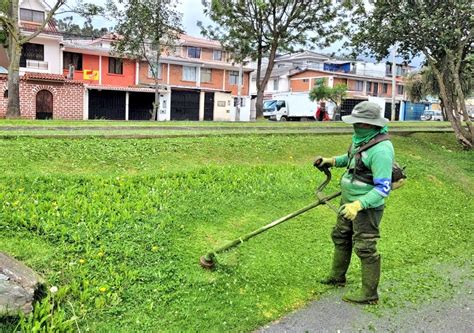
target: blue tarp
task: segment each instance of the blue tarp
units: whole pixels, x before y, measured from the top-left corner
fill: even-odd
[[[324,63],[323,69],[327,71],[342,72],[348,73],[351,69],[351,63],[349,62],[347,63],[336,64],[332,63]]]
[[[429,107],[429,103],[413,103],[406,101],[404,103],[404,120],[408,121],[413,120],[420,120],[420,118],[424,111],[426,109]]]

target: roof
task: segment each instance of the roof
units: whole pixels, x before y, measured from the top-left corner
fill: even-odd
[[[314,71],[319,72],[324,74],[328,74],[328,76],[336,76],[348,78],[361,78],[365,79],[369,78],[373,81],[386,81],[391,80],[391,77],[383,77],[366,75],[362,75],[353,73],[349,73],[339,72],[329,71],[313,68],[307,68],[290,74],[289,77],[293,76],[297,74],[302,73],[306,71]],[[396,78],[397,82],[403,82],[403,79],[402,79],[398,77]]]
[[[58,74],[40,73],[26,72],[21,78],[22,80],[31,81],[39,81],[60,82],[65,82],[73,84],[82,84],[82,82],[67,79],[64,75]]]
[[[324,61],[324,63],[329,64],[341,65],[342,64],[352,63],[352,61],[335,60],[326,60],[328,61]]]
[[[180,43],[183,45],[195,46],[199,47],[203,47],[216,48],[221,49],[222,47],[219,41],[196,37],[185,34],[181,34],[180,37]]]
[[[276,64],[272,70],[270,77],[272,78],[279,77],[283,75],[288,75],[298,67],[294,65],[287,65],[280,67]],[[262,68],[262,78],[263,76],[263,75],[266,71],[266,67],[264,68]]]
[[[323,61],[331,59],[327,56],[323,54],[318,53],[311,51],[301,51],[303,52],[292,53],[280,56],[275,59],[275,62],[289,61],[293,61],[298,60],[310,58],[317,59]]]
[[[103,85],[85,85],[85,87],[89,89],[102,90],[124,91],[135,92],[155,92],[155,89],[147,87],[131,86],[125,87],[121,86]]]
[[[51,22],[47,23],[44,29],[41,33],[48,34],[62,35],[62,34],[57,28],[54,22],[50,21]],[[20,21],[20,25],[21,29],[22,30],[30,32],[34,32],[41,26],[38,24],[28,22]]]

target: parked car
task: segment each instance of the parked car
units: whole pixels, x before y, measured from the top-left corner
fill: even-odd
[[[443,115],[441,111],[439,110],[425,110],[422,115],[421,114],[420,120],[425,121],[443,121]]]

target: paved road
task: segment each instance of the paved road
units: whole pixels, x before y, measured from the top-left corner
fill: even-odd
[[[380,317],[365,310],[363,306],[355,305],[340,301],[345,289],[334,289],[321,299],[313,302],[303,309],[293,313],[257,331],[261,333],[275,333],[306,332],[329,333],[368,332],[410,332],[419,333],[423,332],[430,333],[474,333],[474,303],[473,290],[474,284],[472,279],[466,278],[463,282],[455,286],[450,299],[444,300],[435,300],[427,304],[413,305],[409,307],[402,307],[394,309],[384,309]]]

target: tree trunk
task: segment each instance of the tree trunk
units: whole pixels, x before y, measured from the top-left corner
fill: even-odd
[[[458,141],[464,148],[469,150],[473,148],[472,135],[469,135],[470,133],[464,129],[461,122],[461,118],[454,114],[453,111],[457,112],[453,95],[448,96],[448,90],[444,81],[444,78],[440,70],[436,67],[434,63],[430,63],[431,66],[435,74],[439,86],[441,98],[443,101],[446,110],[446,114],[448,118],[455,133],[455,135]],[[447,84],[451,84],[448,81]]]
[[[257,62],[256,83],[257,92],[256,109],[256,119],[263,116],[263,93],[261,93],[261,70],[263,53],[262,48],[263,48],[261,39],[260,41],[259,39],[258,46]]]
[[[155,99],[153,105],[153,107],[152,116],[150,120],[154,121],[156,120],[160,120],[159,117],[160,97],[160,90],[159,92],[160,87],[159,80],[159,66],[161,66],[159,60],[160,62],[160,53],[158,50],[156,58],[156,64],[157,64],[153,72],[154,76],[155,86]]]
[[[19,118],[21,117],[20,108],[20,82],[19,67],[21,51],[21,48],[15,41],[14,44],[9,46],[11,49],[10,58],[10,62],[8,70],[8,105],[7,107],[6,118],[10,119]],[[10,39],[13,41],[13,38]]]
[[[11,27],[15,31],[11,31],[8,36],[8,48],[7,50],[9,58],[8,77],[8,105],[7,107],[6,118],[21,118],[20,107],[20,88],[19,86],[20,82],[19,69],[20,65],[21,47],[17,40],[20,36],[18,30],[18,23]],[[18,0],[14,0],[9,2],[9,14],[13,23],[18,21]]]
[[[257,97],[256,106],[257,118],[263,116],[263,102],[264,92],[274,66],[274,61],[276,57],[277,46],[278,44],[278,39],[275,39],[270,51],[269,59],[265,74],[257,90]]]

